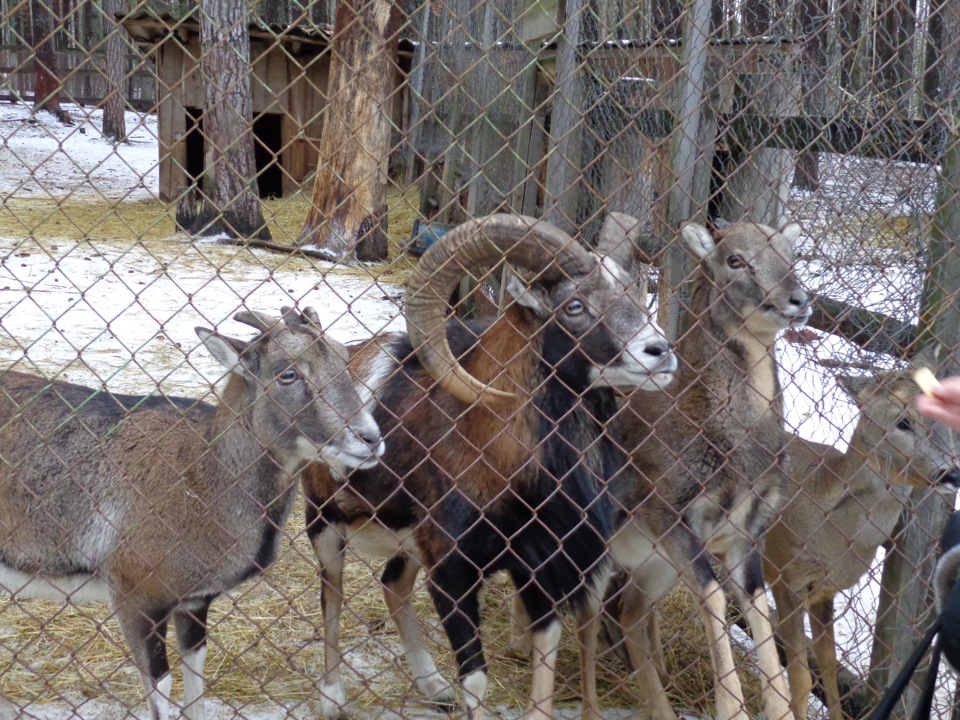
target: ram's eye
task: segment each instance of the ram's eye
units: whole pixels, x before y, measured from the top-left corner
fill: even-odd
[[[913,432],[914,430],[913,425],[908,417],[902,416],[896,421],[896,428],[901,431],[906,432]]]
[[[565,309],[566,314],[570,316],[576,316],[582,314],[585,308],[583,302],[579,300],[573,300],[566,304]]]
[[[278,382],[284,385],[288,385],[294,383],[300,376],[297,370],[291,368],[285,371],[278,376]]]
[[[746,261],[740,255],[734,254],[727,257],[727,264],[729,268],[734,269],[741,269],[747,266]]]

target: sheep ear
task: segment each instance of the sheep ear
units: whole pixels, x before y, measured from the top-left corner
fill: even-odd
[[[531,310],[539,317],[544,319],[550,316],[550,311],[544,299],[541,295],[539,288],[530,286],[519,277],[511,268],[507,267],[505,271],[504,291],[512,297],[516,303]]]
[[[251,377],[253,373],[247,364],[249,360],[242,357],[250,344],[244,341],[220,335],[209,329],[198,326],[195,331],[203,344],[225,369],[242,377]]]
[[[680,232],[682,238],[689,249],[699,258],[705,258],[716,247],[716,242],[713,236],[707,228],[697,223],[689,222],[682,226]]]
[[[778,232],[794,245],[799,239],[802,233],[802,226],[798,223],[792,222],[783,226]]]
[[[844,375],[837,377],[838,385],[853,399],[860,405],[861,405],[878,380],[868,376],[848,376]]]

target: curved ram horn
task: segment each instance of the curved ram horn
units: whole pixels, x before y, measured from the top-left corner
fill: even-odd
[[[454,357],[446,336],[447,302],[453,289],[468,270],[483,267],[492,267],[503,260],[536,273],[541,281],[550,282],[586,275],[596,267],[596,258],[564,232],[541,220],[520,215],[496,214],[482,219],[469,221],[453,229],[423,254],[410,279],[405,312],[409,337],[424,367],[446,391],[465,403],[482,402],[494,408],[517,400],[517,395],[492,388],[469,374]]]

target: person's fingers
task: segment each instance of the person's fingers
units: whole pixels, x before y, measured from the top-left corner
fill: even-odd
[[[947,405],[945,405],[936,398],[931,398],[922,395],[917,397],[916,404],[918,411],[934,420],[942,423],[956,430],[960,430],[960,408]]]
[[[952,376],[943,380],[932,389],[933,396],[945,403],[960,404],[960,377]]]

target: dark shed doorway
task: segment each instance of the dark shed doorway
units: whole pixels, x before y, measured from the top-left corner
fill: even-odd
[[[277,113],[260,113],[253,120],[255,159],[258,175],[257,179],[260,198],[278,198],[283,196],[283,173],[281,168],[282,130],[282,115]],[[189,107],[185,109],[187,117],[187,129],[184,139],[186,151],[186,170],[188,183],[201,187],[204,169],[205,138],[203,132],[202,109]]]

